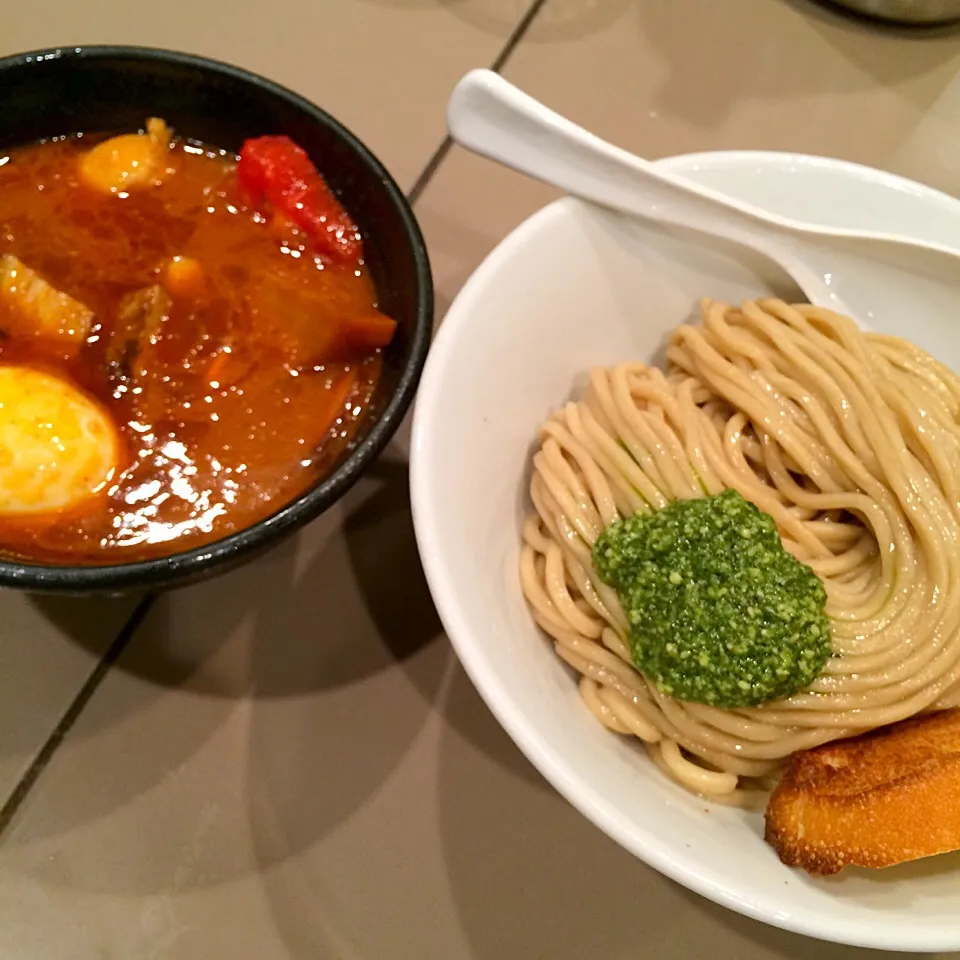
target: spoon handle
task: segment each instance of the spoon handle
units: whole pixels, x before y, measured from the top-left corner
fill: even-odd
[[[490,70],[477,69],[467,74],[452,92],[448,107],[448,127],[454,140],[466,148],[583,199],[663,223],[690,228],[732,240],[774,258],[791,269],[792,228],[779,219],[666,172],[646,160],[610,144],[542,105]]]

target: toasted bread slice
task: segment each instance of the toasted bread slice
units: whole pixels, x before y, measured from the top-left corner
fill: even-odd
[[[766,812],[766,838],[786,865],[801,867],[815,875],[833,875],[849,865],[880,868],[960,849],[960,710],[950,710],[908,720],[853,739],[834,742],[793,756],[770,798]]]

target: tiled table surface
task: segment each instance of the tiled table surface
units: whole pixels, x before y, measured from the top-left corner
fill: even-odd
[[[230,576],[155,600],[51,601],[0,593],[0,901],[0,957],[7,960],[277,960],[536,960],[665,958],[854,960],[870,953],[804,940],[734,916],[679,889],[618,849],[556,796],[515,749],[480,702],[445,642],[420,572],[408,508],[404,432],[347,499],[294,540]],[[418,183],[416,208],[430,244],[441,313],[477,263],[507,231],[552,196],[550,191],[454,149],[429,165],[444,138],[443,104],[456,79],[469,68],[497,63],[510,79],[597,132],[648,156],[722,148],[780,149],[834,155],[911,175],[949,192],[960,191],[960,34],[893,31],[842,17],[807,0],[548,0],[528,8],[526,0],[239,0],[169,0],[160,6],[107,0],[42,0],[2,23],[0,54],[55,44],[130,42],[182,48],[226,59],[275,77],[327,107],[367,140],[408,190]]]

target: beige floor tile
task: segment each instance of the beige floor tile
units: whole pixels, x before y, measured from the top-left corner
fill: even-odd
[[[283,3],[248,0],[226,3],[215,0],[170,0],[161,4],[108,0],[74,3],[69,0],[39,0],[26,15],[5,18],[0,36],[0,55],[49,46],[100,43],[139,44],[179,49],[233,62],[283,83],[310,98],[352,128],[382,160],[403,188],[409,188],[445,134],[443,107],[447,92],[467,68],[490,65],[529,5],[525,0],[287,0]]]
[[[0,855],[0,956],[44,960],[107,958],[166,960],[338,958],[346,960],[481,960],[670,958],[871,960],[884,955],[812,943],[736,917],[676,888],[607,841],[543,783],[499,729],[452,658],[426,593],[410,527],[402,436],[373,472],[332,511],[288,545],[225,578],[163,598],[83,714],[7,832]],[[943,133],[956,105],[950,84],[958,40],[917,41],[853,27],[797,0],[671,0],[549,0],[533,35],[507,66],[510,77],[596,131],[651,156],[719,147],[748,146],[832,153],[921,175],[948,187]],[[417,206],[430,243],[442,309],[486,252],[514,225],[553,193],[455,149]],[[508,20],[512,0],[434,4],[397,0],[384,7],[390,17],[463,17],[460,29],[485,37]],[[434,88],[423,102],[423,127],[443,128],[436,111],[446,92]],[[388,122],[365,114],[357,100],[357,129]],[[350,0],[352,18],[369,0]]]
[[[136,43],[180,48],[242,64],[301,91],[350,125],[378,153],[404,187],[409,187],[444,136],[443,105],[447,90],[468,67],[492,62],[523,12],[512,3],[492,12],[482,0],[348,0],[292,0],[282,5],[244,0],[229,5],[206,0],[175,0],[159,6],[106,0],[77,4],[56,0],[42,0],[26,15],[5,18],[0,36],[0,55],[59,44]],[[91,602],[41,606],[12,594],[0,597],[0,614],[5,634],[0,657],[0,804],[9,794],[123,622],[132,604]]]
[[[303,92],[351,126],[378,153],[405,188],[410,186],[444,136],[443,105],[448,89],[467,68],[492,62],[526,8],[511,2],[492,6],[480,0],[365,0],[292,0],[282,6],[248,1],[225,5],[208,0],[176,0],[160,6],[102,0],[81,4],[43,0],[26,15],[6,18],[0,36],[0,55],[57,44],[98,43],[139,43],[183,49],[239,63]],[[0,619],[5,637],[0,648],[0,806],[7,798],[133,608],[134,600],[34,601],[12,592],[0,594]]]
[[[507,77],[567,116],[624,147],[649,157],[722,149],[773,149],[834,156],[920,178],[947,192],[960,193],[960,151],[954,131],[960,116],[960,31],[936,33],[898,32],[842,17],[809,0],[673,0],[669,3],[620,0],[591,4],[604,15],[565,25],[558,13],[590,5],[578,0],[548,0],[547,11],[557,10],[555,22],[547,14],[537,19],[505,71]]]
[[[35,598],[10,590],[0,591],[0,761],[0,808],[4,804],[135,607],[136,598],[103,600],[48,598]]]
[[[484,708],[442,639],[416,563],[402,467],[389,459],[342,504],[292,545],[214,584],[185,591],[161,604],[87,709],[5,837],[0,862],[0,956],[36,960],[303,960],[500,960],[662,957],[707,957],[722,960],[804,957],[809,944],[714,908],[657,876],[598,833],[538,777]],[[868,960],[868,954],[820,946],[822,960]]]

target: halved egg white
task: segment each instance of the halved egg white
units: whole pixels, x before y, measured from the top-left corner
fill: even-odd
[[[59,511],[76,505],[100,491],[116,472],[120,445],[114,425],[98,404],[67,382],[55,376],[26,367],[0,366],[0,515],[22,515]]]

